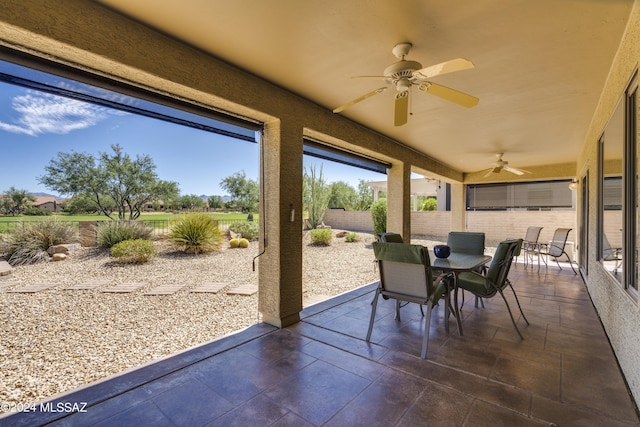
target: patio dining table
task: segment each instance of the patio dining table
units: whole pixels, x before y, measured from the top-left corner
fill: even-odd
[[[466,271],[473,271],[486,264],[491,261],[492,257],[488,255],[472,254],[455,252],[451,252],[447,258],[437,258],[431,250],[432,259],[432,269],[436,270],[440,270],[446,273],[451,273],[454,280],[452,286],[447,293],[447,307],[451,306],[450,295],[451,290],[457,291],[457,287],[458,273]],[[460,319],[457,315],[457,310],[455,310],[458,329],[459,334],[462,335],[462,328]],[[447,332],[449,331],[448,322],[448,313],[445,322],[445,328]]]

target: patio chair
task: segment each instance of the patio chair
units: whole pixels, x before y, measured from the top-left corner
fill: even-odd
[[[577,272],[573,266],[573,262],[565,250],[567,239],[569,234],[572,229],[570,228],[559,228],[555,230],[552,241],[547,244],[543,244],[540,251],[540,254],[547,257],[544,264],[548,267],[548,258],[550,257],[554,259],[560,270],[563,270],[557,259],[565,255],[574,273],[577,274]]]
[[[478,255],[484,254],[485,248],[485,234],[481,232],[449,232],[447,238],[447,245],[450,246],[452,252],[464,253]]]
[[[374,242],[373,246],[375,257],[378,263],[380,274],[380,281],[375,293],[366,341],[370,341],[374,323],[379,297],[396,300],[396,320],[400,321],[400,302],[411,302],[428,306],[425,318],[424,333],[421,352],[421,358],[426,359],[432,310],[442,296],[446,294],[445,311],[447,317],[449,308],[448,287],[446,279],[450,274],[440,274],[434,283],[428,249],[420,245],[397,243]]]
[[[503,290],[508,286],[513,292],[517,304],[523,319],[527,325],[530,325],[523,312],[516,293],[511,283],[508,278],[509,271],[513,260],[513,255],[518,247],[522,245],[522,239],[515,239],[513,240],[506,240],[498,244],[491,264],[485,276],[481,275],[476,272],[462,272],[458,274],[454,296],[456,315],[456,319],[460,319],[460,311],[457,294],[458,289],[467,290],[476,296],[484,299],[493,297],[500,294],[505,303],[514,327],[522,340],[524,338],[518,328],[507,300],[504,295]]]
[[[615,261],[614,267],[613,274],[616,275],[622,263],[622,247],[612,247],[605,233],[603,233],[603,248],[602,261]]]
[[[392,232],[386,232],[382,233],[378,233],[378,239],[380,242],[393,243],[404,243],[402,236],[400,234]]]
[[[538,240],[543,227],[533,226],[528,226],[522,245],[522,252],[524,252],[524,262],[525,268],[528,264],[528,260],[531,259],[533,262],[533,256],[539,256],[538,250],[539,246]]]
[[[447,238],[447,244],[451,249],[452,252],[465,253],[467,254],[480,255],[484,254],[485,248],[485,234],[481,232],[449,232]],[[482,266],[475,271],[482,274],[486,273],[486,266]],[[475,307],[478,307],[478,301],[484,308],[484,304],[481,298],[476,297],[475,302]],[[463,302],[464,300],[464,294],[463,296]]]

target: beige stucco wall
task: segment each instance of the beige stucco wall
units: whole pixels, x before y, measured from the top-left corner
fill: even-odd
[[[487,245],[494,245],[507,238],[524,237],[528,226],[543,226],[539,239],[540,242],[550,241],[556,228],[572,228],[568,238],[570,242],[576,243],[576,213],[572,210],[558,211],[475,211],[466,213],[466,230],[484,232],[486,237]],[[411,234],[432,236],[446,242],[446,236],[451,229],[451,219],[452,213],[448,211],[413,211],[411,215]],[[373,226],[370,211],[353,211],[327,210],[323,218],[325,224],[337,229],[372,232]],[[388,231],[396,231],[393,229],[388,227]]]
[[[596,252],[597,239],[593,238],[589,240],[588,253],[589,268],[586,284],[615,352],[623,372],[636,402],[640,402],[640,335],[638,328],[640,324],[640,312],[637,301],[624,290],[621,285],[608,274],[597,261]],[[612,67],[598,107],[594,114],[582,151],[578,159],[578,172],[583,176],[589,171],[589,206],[588,231],[590,236],[597,236],[598,204],[597,194],[598,184],[598,140],[640,60],[640,4],[636,1],[621,45]],[[582,205],[579,199],[578,206]]]

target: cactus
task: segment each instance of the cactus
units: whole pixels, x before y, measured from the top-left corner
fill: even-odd
[[[229,241],[230,248],[238,248],[240,243],[240,239],[236,238],[234,238]]]
[[[248,239],[244,238],[240,238],[242,239],[239,239],[239,244],[237,245],[241,248],[247,248],[249,247],[249,243]]]

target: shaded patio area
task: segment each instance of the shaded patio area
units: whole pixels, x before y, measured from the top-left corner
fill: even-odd
[[[394,301],[380,300],[371,345],[365,342],[375,283],[304,309],[301,322],[281,330],[262,323],[235,334],[58,397],[48,405],[36,405],[35,410],[0,419],[0,425],[145,425],[278,426],[511,425],[577,425],[640,426],[638,415],[605,334],[580,277],[573,274],[570,268],[526,271],[521,263],[513,266],[509,274],[531,325],[527,327],[521,318],[518,324],[526,340],[519,340],[500,297],[485,301],[485,308],[475,308],[469,295],[463,310],[464,336],[459,337],[452,322],[451,335],[444,332],[443,306],[434,309],[428,359],[419,359],[423,322],[417,305],[404,306],[400,324],[393,319]],[[81,412],[69,414],[63,408],[86,403]]]

